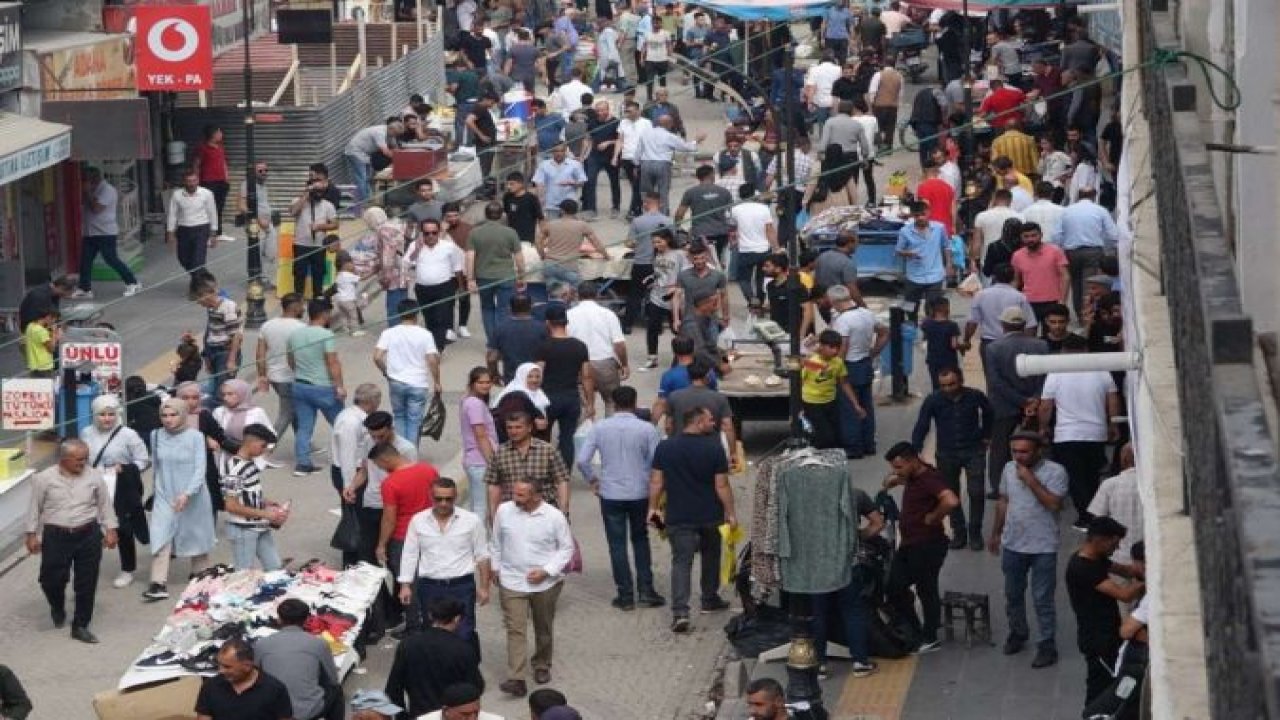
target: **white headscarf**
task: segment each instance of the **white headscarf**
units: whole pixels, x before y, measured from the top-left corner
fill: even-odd
[[[530,362],[519,366],[512,381],[508,384],[493,402],[493,408],[497,406],[505,396],[514,392],[523,392],[540,412],[545,412],[550,403],[548,396],[542,391],[541,387],[535,391],[528,388],[527,382],[529,374],[536,370],[542,370],[538,364]]]

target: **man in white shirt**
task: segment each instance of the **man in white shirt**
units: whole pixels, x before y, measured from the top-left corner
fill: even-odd
[[[729,243],[734,253],[735,279],[749,305],[759,305],[762,301],[764,274],[761,268],[764,262],[770,255],[781,251],[777,236],[777,227],[771,208],[757,200],[754,186],[749,183],[740,186],[739,195],[741,202],[730,209],[730,220],[731,226]]]
[[[1106,463],[1106,443],[1118,437],[1118,429],[1113,420],[1123,414],[1121,398],[1111,373],[1104,371],[1085,372],[1051,373],[1046,376],[1038,405],[1038,419],[1043,433],[1053,441],[1053,456],[1068,472],[1072,502],[1078,514],[1074,527],[1085,528],[1092,517],[1088,509],[1098,489],[1100,474]],[[1088,342],[1080,336],[1068,335],[1062,343],[1062,354],[1088,352]]]
[[[585,94],[592,94],[592,88],[582,81],[582,71],[576,68],[572,73],[570,81],[559,86],[551,96],[549,105],[552,110],[560,112],[566,120],[576,111],[582,109],[581,97]]]
[[[830,51],[824,51],[819,63],[810,68],[806,74],[804,86],[804,99],[808,106],[815,114],[815,123],[820,127],[832,114],[833,99],[832,89],[836,80],[840,79],[842,72],[840,66],[836,63],[834,54]]]
[[[183,187],[172,191],[168,205],[166,221],[166,243],[175,244],[180,265],[190,275],[192,288],[194,289],[198,274],[205,269],[208,248],[211,241],[211,228],[218,214],[213,192],[199,185],[199,176],[193,169],[183,174]]]
[[[445,687],[441,695],[442,709],[420,716],[420,720],[503,720],[503,716],[481,710],[481,699],[482,695],[480,687],[466,683],[457,683]]]
[[[124,297],[129,297],[140,291],[140,285],[129,267],[120,260],[117,253],[117,244],[119,229],[117,216],[118,196],[117,190],[103,179],[101,170],[95,167],[86,167],[83,176],[83,225],[79,280],[79,288],[71,295],[72,299],[92,299],[92,268],[97,255],[101,252],[104,262],[118,274],[125,283]]]
[[[657,126],[647,129],[639,134],[636,152],[642,193],[657,193],[661,198],[661,209],[663,214],[670,214],[668,197],[671,181],[674,152],[679,151],[694,152],[697,148],[697,144],[706,138],[706,132],[699,133],[693,141],[687,141],[673,132],[674,120],[670,114],[659,116]]]
[[[1128,531],[1112,557],[1117,563],[1129,564],[1132,560],[1131,549],[1136,543],[1144,540],[1144,510],[1138,484],[1138,478],[1134,464],[1133,444],[1127,443],[1119,451],[1121,472],[1115,476],[1103,480],[1088,509],[1091,515],[1111,517],[1123,525]]]
[[[331,462],[331,483],[342,499],[352,505],[358,498],[354,494],[349,502],[345,500],[345,489],[356,485],[358,474],[364,466],[365,456],[371,446],[365,424],[369,415],[376,412],[381,402],[381,390],[373,383],[363,383],[355,389],[353,404],[343,409],[333,421],[330,440]],[[365,559],[358,551],[343,551],[343,567],[347,566]],[[369,546],[371,550],[369,557],[372,557],[372,548],[375,543],[371,542]],[[380,509],[376,515],[380,522]]]
[[[565,570],[573,559],[574,543],[567,519],[560,510],[543,501],[540,480],[520,477],[513,482],[512,501],[503,502],[496,511],[492,526],[491,566],[498,579],[500,602],[507,634],[508,678],[498,686],[505,693],[522,698],[527,692],[526,673],[531,664],[535,683],[544,684],[551,682],[554,621],[557,601],[562,589]],[[527,624],[531,616],[534,629],[535,650],[531,659],[527,655]]]
[[[851,386],[866,415],[860,416],[846,399],[840,399],[841,393],[837,394],[840,409],[841,440],[848,457],[856,459],[875,452],[875,405],[872,393],[875,361],[889,339],[889,329],[869,308],[853,303],[848,287],[835,285],[827,290],[827,297],[836,313],[830,326],[843,337],[842,352]]]
[[[1053,184],[1042,180],[1035,185],[1035,201],[1022,214],[1026,222],[1038,224],[1041,228],[1045,240],[1051,242],[1056,238],[1065,208],[1052,200],[1055,193],[1055,188]]]
[[[642,117],[640,105],[636,101],[628,100],[623,105],[623,118],[619,121],[618,132],[621,142],[614,145],[615,154],[614,161],[618,164],[631,186],[631,197],[627,218],[631,219],[641,213],[642,196],[637,153],[640,135],[654,126],[647,118]]]
[[[414,442],[418,438],[428,402],[428,384],[437,395],[441,390],[440,373],[440,354],[431,332],[418,325],[415,300],[405,299],[398,306],[399,323],[383,331],[377,341],[374,353],[374,363],[387,378],[389,394],[397,434]]]
[[[303,192],[290,204],[289,212],[295,219],[292,272],[294,291],[304,294],[307,277],[311,278],[311,298],[319,298],[325,289],[323,283],[326,269],[324,238],[330,233],[339,229],[336,207],[324,197],[324,183],[318,180],[310,180]]]
[[[398,119],[392,119],[387,124],[367,127],[357,132],[345,147],[343,152],[355,186],[356,203],[352,209],[358,214],[361,210],[361,205],[371,197],[373,172],[371,159],[374,154],[381,154],[389,160],[392,156],[392,148],[397,144],[393,138],[398,138],[403,132],[403,122]]]
[[[258,392],[265,393],[272,388],[278,396],[278,415],[273,424],[279,440],[292,424],[296,426],[293,409],[292,390],[295,377],[293,369],[288,364],[288,339],[292,333],[306,325],[302,318],[304,306],[301,294],[294,291],[281,297],[282,316],[266,321],[259,330],[255,356],[256,362]]]
[[[950,185],[958,198],[962,196],[962,179],[960,170],[957,163],[949,157],[944,149],[940,147],[931,151],[931,158],[938,169],[940,178]]]
[[[626,341],[617,313],[597,303],[598,291],[596,283],[587,280],[577,287],[579,302],[567,311],[569,336],[580,340],[587,346],[589,365],[595,389],[605,401],[606,413],[611,416],[614,410],[613,390],[629,377],[629,370]],[[594,397],[587,397],[586,401],[594,413]]]
[[[981,267],[988,247],[1002,238],[1004,224],[1010,219],[1024,220],[1023,216],[1011,208],[1012,196],[1008,189],[1001,188],[994,191],[989,208],[975,215],[973,231],[968,246],[968,259],[971,271],[976,271]]]
[[[901,11],[901,2],[895,0],[889,4],[889,9],[882,12],[881,19],[886,28],[886,39],[890,39],[894,37],[904,29],[907,25],[911,24],[910,17]]]
[[[432,601],[438,598],[451,598],[460,601],[466,611],[454,632],[473,644],[479,656],[479,642],[476,626],[475,606],[488,604],[491,580],[488,549],[484,519],[468,510],[457,507],[459,491],[453,479],[441,477],[432,486],[432,509],[416,514],[410,522],[406,534],[399,568],[399,599],[404,606],[416,599],[422,617],[427,617],[427,609]]]
[[[460,287],[459,280],[464,272],[464,260],[454,244],[441,241],[441,223],[435,219],[426,219],[420,225],[420,236],[406,256],[407,262],[415,271],[415,297],[423,315],[426,328],[434,338],[436,350],[441,351],[448,343],[447,336],[453,325],[455,295]]]

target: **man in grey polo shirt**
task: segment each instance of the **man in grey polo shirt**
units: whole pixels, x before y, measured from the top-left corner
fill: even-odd
[[[280,630],[274,634],[261,638],[254,643],[255,656],[262,671],[280,681],[287,689],[293,710],[293,717],[299,720],[340,720],[346,716],[342,688],[333,656],[324,640],[307,632],[303,627],[310,615],[310,610],[306,603],[296,598],[290,598],[281,602],[277,608]]]
[[[837,237],[835,247],[824,251],[818,255],[814,268],[815,291],[821,293],[833,287],[843,286],[849,290],[850,298],[857,304],[862,304],[862,298],[857,284],[858,272],[855,256],[857,237],[853,232],[842,232]],[[819,305],[819,311],[825,323],[831,324],[832,310],[830,304],[822,301]]]
[[[686,190],[675,212],[675,219],[677,224],[683,221],[686,213],[692,212],[690,231],[691,236],[715,247],[718,255],[722,254],[724,248],[728,241],[730,229],[727,220],[729,210],[736,202],[734,195],[727,189],[716,183],[715,170],[709,164],[698,168],[696,172],[698,183]]]
[[[681,327],[683,320],[694,313],[693,307],[695,298],[717,292],[720,296],[719,309],[723,327],[728,327],[730,315],[726,274],[711,265],[711,250],[707,245],[695,242],[688,248],[687,252],[691,267],[685,269],[677,275],[675,295],[672,300],[673,327]]]
[[[970,306],[970,315],[965,327],[964,342],[968,345],[975,333],[979,333],[980,341],[980,354],[985,366],[986,362],[985,352],[988,345],[1004,336],[1004,330],[1000,320],[1001,315],[1007,308],[1016,307],[1020,309],[1027,323],[1027,328],[1035,328],[1037,324],[1036,316],[1024,294],[1013,286],[1015,271],[1010,264],[1002,264],[993,269],[993,284],[977,293]]]
[[[1010,441],[1011,460],[1004,467],[1001,477],[995,520],[988,545],[991,554],[1000,554],[1005,583],[1006,611],[1010,632],[1003,649],[1005,656],[1021,652],[1029,636],[1025,604],[1025,593],[1029,574],[1039,634],[1033,668],[1043,668],[1055,664],[1058,658],[1055,640],[1056,616],[1055,600],[1057,559],[1060,542],[1057,518],[1068,490],[1068,476],[1063,466],[1042,458],[1042,439],[1037,433],[1022,431],[1014,434]]]
[[[674,228],[673,219],[661,210],[662,198],[654,192],[644,194],[643,205],[643,212],[631,221],[628,236],[628,244],[633,250],[633,256],[628,294],[626,301],[626,311],[622,325],[623,334],[630,334],[632,327],[639,323],[643,296],[647,291],[648,280],[653,274],[655,256],[652,235],[657,230],[663,228]]]

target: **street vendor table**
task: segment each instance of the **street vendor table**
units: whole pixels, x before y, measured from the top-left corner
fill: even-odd
[[[876,278],[890,282],[902,280],[905,272],[905,259],[897,255],[895,250],[899,231],[904,224],[900,221],[881,218],[866,218],[860,208],[851,206],[831,208],[812,218],[803,229],[803,239],[809,248],[821,251],[835,246],[837,237],[842,231],[851,230],[856,232],[858,239],[855,255],[859,278]]]
[[[741,437],[741,428],[743,420],[763,420],[788,421],[790,417],[790,394],[789,379],[774,374],[775,360],[772,354],[756,353],[740,354],[732,363],[733,371],[718,381],[718,391],[728,399],[738,436]]]
[[[483,181],[478,160],[473,156],[456,153],[449,156],[448,170],[441,170],[428,176],[436,184],[436,199],[443,203],[460,202],[470,197],[481,185]],[[416,201],[411,181],[394,181],[390,166],[377,173],[374,178],[375,185],[374,192],[383,207],[400,206],[406,207]]]

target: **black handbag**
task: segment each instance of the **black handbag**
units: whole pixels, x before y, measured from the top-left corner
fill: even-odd
[[[343,552],[358,552],[360,548],[361,535],[356,505],[343,503],[341,519],[332,536],[330,542],[331,547]]]

